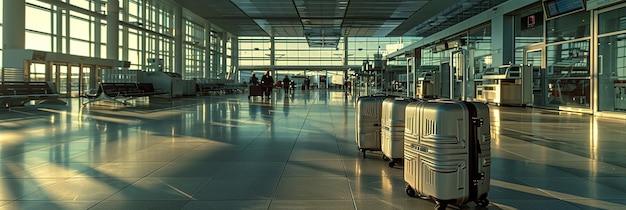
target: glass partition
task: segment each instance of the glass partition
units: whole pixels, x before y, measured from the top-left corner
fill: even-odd
[[[554,19],[548,20],[546,24],[547,43],[554,43],[564,41],[573,40],[590,36],[590,15],[588,11],[582,11],[577,13]]]
[[[590,108],[590,82],[589,41],[583,41],[566,43],[548,46],[546,50],[547,68],[546,72],[547,82],[547,87],[550,92],[546,105],[554,107],[565,106],[586,108]]]
[[[626,21],[626,8],[621,8],[599,14],[597,19],[599,36],[598,41],[597,65],[598,73],[598,111],[609,111],[626,112]]]

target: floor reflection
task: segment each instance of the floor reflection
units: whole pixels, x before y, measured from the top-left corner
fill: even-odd
[[[30,106],[0,111],[0,209],[97,209],[194,208],[243,209],[252,206],[256,209],[282,209],[295,206],[312,209],[399,209],[432,209],[434,202],[409,197],[404,193],[403,166],[389,168],[379,152],[371,152],[364,159],[355,147],[354,108],[357,94],[346,93],[342,90],[323,89],[303,90],[297,89],[288,94],[275,90],[271,99],[248,98],[246,93],[192,97],[169,100],[150,99],[126,106],[98,104],[82,107],[77,99],[68,101],[68,106]],[[622,209],[626,207],[626,133],[624,120],[607,119],[584,115],[574,115],[542,109],[491,106],[492,139],[491,204],[486,209]],[[462,209],[481,209],[470,203]]]

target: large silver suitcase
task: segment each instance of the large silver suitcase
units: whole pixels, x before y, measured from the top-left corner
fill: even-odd
[[[444,100],[438,101],[414,102],[407,105],[405,113],[405,140],[404,145],[405,153],[404,159],[405,163],[404,172],[405,181],[407,184],[406,191],[408,195],[413,196],[417,195],[432,198],[437,204],[435,209],[445,209],[447,204],[463,204],[473,201],[480,206],[488,205],[487,195],[490,184],[490,168],[491,164],[490,143],[491,139],[490,130],[490,119],[488,106],[482,103],[478,103]]]
[[[383,154],[383,159],[388,160],[389,162],[389,167],[393,167],[398,162],[402,160],[404,156],[404,145],[405,113],[406,106],[411,102],[416,100],[409,98],[395,97],[397,98],[388,98],[383,101],[381,122],[382,126],[381,131],[381,147]]]
[[[384,99],[396,96],[391,96],[384,94],[373,94],[375,95],[362,96],[358,98],[355,106],[356,116],[355,123],[356,129],[356,141],[358,149],[362,152],[364,158],[367,151],[381,151],[381,128],[382,106]]]

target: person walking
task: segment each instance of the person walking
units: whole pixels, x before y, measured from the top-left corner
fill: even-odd
[[[272,88],[274,85],[274,80],[272,76],[270,75],[270,71],[267,71],[263,76],[261,80],[261,84],[264,89],[265,97],[266,95],[269,100],[271,98],[271,94]]]
[[[282,81],[283,86],[285,95],[287,95],[289,92],[291,81],[288,77],[288,75],[285,75]]]

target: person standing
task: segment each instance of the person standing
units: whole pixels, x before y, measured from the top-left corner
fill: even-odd
[[[304,86],[306,90],[309,90],[310,88],[310,80],[309,76],[307,76],[304,81]]]
[[[263,76],[261,80],[261,84],[264,90],[265,96],[269,99],[271,98],[271,94],[272,88],[274,84],[274,80],[272,76],[270,75],[270,71],[267,71]]]
[[[291,81],[288,77],[288,75],[285,75],[282,81],[282,82],[284,89],[284,93],[286,94],[290,93],[289,92]]]
[[[256,76],[254,72],[250,78],[250,85],[255,86],[257,86],[259,82],[258,78]]]

